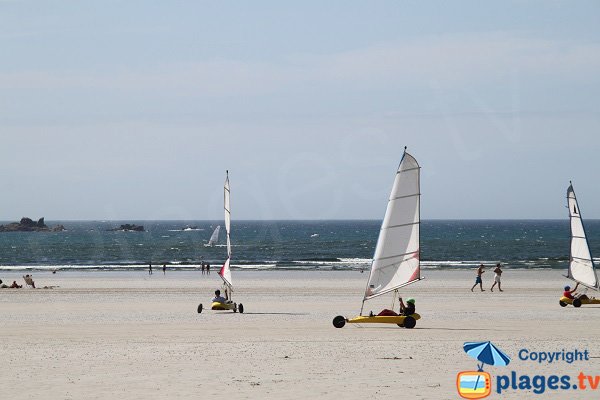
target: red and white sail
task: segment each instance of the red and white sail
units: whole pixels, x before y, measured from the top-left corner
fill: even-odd
[[[230,237],[231,225],[230,198],[230,186],[229,182],[228,171],[227,172],[226,178],[224,186],[224,204],[225,224],[227,247],[227,258],[225,262],[219,272],[219,274],[225,283],[232,292],[233,290],[232,280],[230,267],[231,253],[231,241]]]

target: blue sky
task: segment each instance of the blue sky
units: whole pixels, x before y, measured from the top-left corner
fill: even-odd
[[[566,189],[571,178],[586,218],[600,218],[598,159],[600,148],[600,3],[595,1],[430,2],[408,1],[256,2],[34,1],[0,0],[0,183],[0,220],[14,220],[24,216],[58,219],[222,219],[222,186],[225,168],[231,171],[233,219],[382,218],[394,174],[405,144],[422,166],[422,218],[566,218]]]

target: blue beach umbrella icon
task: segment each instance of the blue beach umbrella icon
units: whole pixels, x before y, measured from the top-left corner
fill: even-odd
[[[508,356],[489,341],[485,342],[466,342],[463,346],[464,351],[470,356],[476,359],[482,363],[481,365],[478,365],[479,370],[483,371],[483,364],[485,364],[496,366],[505,366],[509,364],[511,360]]]

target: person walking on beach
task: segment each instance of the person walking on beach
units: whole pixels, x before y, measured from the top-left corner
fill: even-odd
[[[494,278],[494,282],[490,290],[493,292],[494,287],[498,284],[498,288],[500,292],[504,291],[501,289],[501,276],[502,272],[501,265],[499,262],[493,272],[495,273]]]
[[[152,265],[153,264],[149,263],[149,270],[148,268],[149,275],[152,275],[153,273],[152,269]]]
[[[163,264],[162,271],[163,269],[163,275],[166,275],[166,264]]]
[[[206,274],[205,273],[205,264],[203,260],[201,263],[201,267],[202,275]]]
[[[481,264],[480,265],[477,269],[477,274],[475,283],[471,289],[472,293],[473,291],[473,289],[479,284],[482,292],[485,291],[482,286],[482,279],[481,275],[485,272],[484,270],[484,266],[485,265]]]
[[[209,274],[210,274],[210,265],[208,262],[206,265],[206,273]]]

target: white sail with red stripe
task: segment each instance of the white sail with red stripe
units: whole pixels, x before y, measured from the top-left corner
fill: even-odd
[[[230,197],[230,186],[229,182],[228,171],[226,171],[226,178],[224,186],[224,204],[225,224],[227,247],[227,258],[225,262],[221,268],[219,274],[230,291],[233,291],[232,279],[230,267],[231,255],[231,241],[230,237],[231,225]]]

